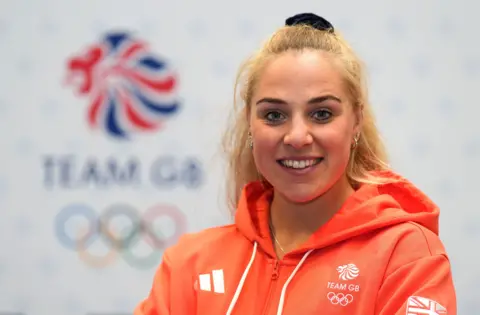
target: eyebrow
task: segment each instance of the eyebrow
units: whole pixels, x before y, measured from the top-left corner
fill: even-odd
[[[338,97],[331,95],[323,95],[325,96],[315,97],[311,99],[306,103],[311,104],[316,104],[324,102],[328,100],[332,100],[341,103],[341,101]],[[288,103],[287,102],[281,99],[266,97],[267,98],[263,98],[256,102],[257,105],[261,103],[268,103],[280,105],[285,105]]]

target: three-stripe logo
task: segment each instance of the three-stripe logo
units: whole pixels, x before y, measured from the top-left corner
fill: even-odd
[[[213,270],[211,273],[201,274],[198,277],[199,290],[203,291],[207,291],[211,292],[212,290],[212,284],[213,286],[213,292],[218,293],[225,293],[224,282],[224,276],[223,269],[218,269],[220,270]]]

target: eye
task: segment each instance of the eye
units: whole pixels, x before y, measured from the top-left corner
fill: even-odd
[[[280,122],[285,119],[285,115],[277,111],[269,111],[271,112],[267,112],[264,117],[270,123],[276,123]]]
[[[332,117],[332,113],[328,110],[327,110],[324,109],[313,112],[312,115],[313,119],[323,122],[327,121]]]

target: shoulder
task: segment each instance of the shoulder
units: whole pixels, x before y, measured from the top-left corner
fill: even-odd
[[[214,252],[217,252],[226,246],[231,246],[231,244],[238,236],[238,232],[236,227],[234,224],[230,224],[206,229],[192,233],[187,233],[181,236],[177,242],[177,243],[166,249],[164,255],[164,260],[167,259],[170,263],[179,266],[183,265],[181,263],[190,264],[194,261],[197,261],[199,257],[206,255],[215,255]]]
[[[402,266],[428,257],[439,256],[444,256],[448,261],[448,257],[443,243],[438,235],[424,226],[414,222],[407,222],[390,227],[384,233],[394,233],[395,235],[390,259],[388,269],[395,270]]]
[[[224,243],[226,239],[231,240],[231,237],[237,234],[237,230],[236,225],[230,224],[206,229],[193,233],[188,233],[181,236],[178,242],[172,249],[173,250],[187,251],[192,252],[201,251],[213,245],[218,245]]]

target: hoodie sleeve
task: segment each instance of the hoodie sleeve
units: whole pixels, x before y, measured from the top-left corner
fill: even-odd
[[[449,260],[445,255],[438,254],[424,257],[404,265],[395,270],[386,277],[380,289],[377,300],[376,310],[375,314],[378,315],[433,314],[456,315],[457,311],[456,307],[456,297]]]
[[[191,275],[192,267],[192,261],[188,253],[188,248],[192,247],[189,243],[186,236],[182,236],[177,244],[165,250],[161,263],[154,276],[153,283],[149,295],[142,301],[138,305],[134,311],[134,315],[166,315],[189,314],[197,314],[196,298]]]
[[[170,262],[166,254],[164,256],[162,262],[157,270],[153,280],[153,284],[148,297],[139,304],[134,311],[134,315],[170,315],[170,302],[171,294],[170,290],[171,274]]]

